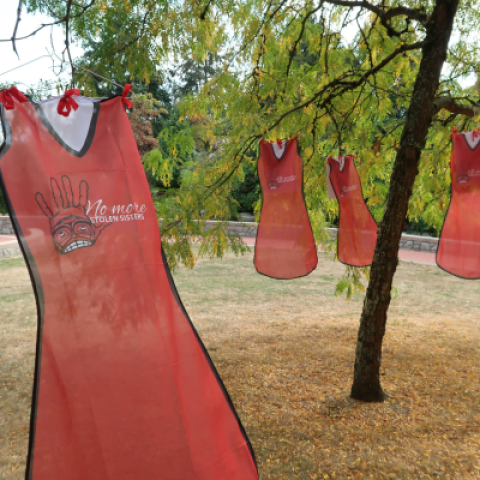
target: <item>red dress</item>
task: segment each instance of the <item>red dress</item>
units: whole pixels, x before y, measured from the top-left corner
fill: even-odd
[[[340,215],[337,242],[337,253],[339,261],[345,264],[359,267],[371,265],[376,244],[378,227],[363,199],[360,178],[354,164],[353,156],[344,156],[340,157],[329,157],[327,163],[329,167],[328,177],[337,199],[339,203]]]
[[[468,132],[464,133],[454,132],[452,136],[453,146],[451,156],[451,199],[440,237],[436,258],[438,266],[444,270],[459,277],[470,279],[480,278],[480,132]]]
[[[316,248],[303,194],[303,167],[302,160],[298,152],[296,139],[292,139],[287,142],[272,144],[263,140],[260,141],[260,155],[257,166],[263,197],[262,209],[256,238],[254,264],[259,273],[272,277],[282,279],[290,279],[307,275],[316,268],[318,260]]]
[[[226,391],[180,300],[162,250],[157,220],[148,185],[121,96],[99,101],[75,97],[80,107],[68,117],[55,116],[57,98],[40,104],[20,102],[10,97],[10,110],[0,104],[0,112],[6,140],[0,152],[0,179],[17,235],[30,271],[38,308],[38,334],[27,475],[28,480],[137,480],[142,479],[181,480],[257,480],[258,476],[251,447]]]

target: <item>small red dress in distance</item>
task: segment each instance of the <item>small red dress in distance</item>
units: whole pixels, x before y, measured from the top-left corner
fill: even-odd
[[[258,480],[253,451],[226,391],[180,300],[162,250],[158,224],[148,185],[124,105],[127,100],[121,96],[99,101],[69,94],[37,103],[10,89],[0,93],[0,111],[5,140],[0,151],[0,179],[12,220],[30,272],[38,306],[38,333],[30,437],[26,480]]]
[[[299,155],[296,138],[287,141],[271,143],[260,140],[260,154],[257,166],[262,192],[263,201],[256,239],[254,264],[258,272],[267,276],[280,279],[291,279],[307,275],[315,269],[318,262],[317,251],[309,218],[303,194],[303,166],[302,159]]]
[[[366,205],[363,198],[360,178],[354,163],[354,156],[331,157],[327,160],[329,180],[339,203],[340,214],[337,241],[337,254],[339,261],[347,265],[360,267],[371,265],[376,244],[378,227]]]
[[[450,164],[451,174],[451,199],[440,237],[436,258],[438,266],[451,274],[467,279],[475,279],[480,278],[480,131],[460,133],[455,130],[452,134],[453,145]]]

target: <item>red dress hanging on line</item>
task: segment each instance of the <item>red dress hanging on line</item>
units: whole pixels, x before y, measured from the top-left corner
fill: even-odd
[[[258,272],[264,275],[280,279],[291,279],[307,275],[316,268],[318,260],[316,248],[303,194],[303,168],[302,159],[298,153],[296,138],[279,144],[260,140],[260,155],[257,166],[262,191],[263,201],[256,240],[254,264]]]
[[[451,199],[440,237],[436,258],[438,266],[451,274],[468,279],[480,278],[480,132],[469,132],[461,133],[454,131],[452,135],[453,146],[451,156]]]
[[[57,113],[58,97],[41,103],[19,102],[14,95],[4,91],[0,95],[5,105],[0,107],[5,140],[0,152],[0,179],[15,229],[31,275],[38,306],[38,334],[29,451],[26,478],[30,480],[257,480],[258,476],[250,444],[220,379],[180,300],[162,250],[157,220],[148,185],[121,96],[100,101],[73,96],[79,108],[65,117]]]
[[[333,191],[339,203],[340,215],[337,239],[337,254],[339,261],[347,265],[360,267],[371,265],[376,244],[378,227],[363,199],[360,178],[355,166],[353,156],[342,156],[340,157],[330,157],[327,161],[327,173],[329,184],[329,192]]]

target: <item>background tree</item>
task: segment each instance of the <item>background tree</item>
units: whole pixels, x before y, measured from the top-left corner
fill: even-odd
[[[168,110],[160,109],[160,102],[153,97],[151,93],[142,95],[135,95],[132,101],[133,107],[129,117],[134,137],[136,141],[139,153],[141,157],[152,150],[159,147],[158,141],[155,137],[152,125],[152,121],[162,113],[167,114]]]

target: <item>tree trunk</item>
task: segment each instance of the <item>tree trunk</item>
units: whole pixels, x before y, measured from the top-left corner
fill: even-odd
[[[458,5],[458,0],[437,0],[431,19],[427,25],[426,43],[422,50],[422,59],[414,88],[391,177],[384,214],[380,227],[367,290],[360,322],[356,351],[353,383],[351,391],[352,398],[368,402],[380,402],[384,400],[385,395],[380,384],[379,370],[381,361],[381,349],[386,326],[387,312],[391,299],[390,295],[393,277],[398,263],[397,258],[402,229],[405,220],[421,154],[433,116],[433,102],[439,82],[440,75],[446,56],[454,19]]]

